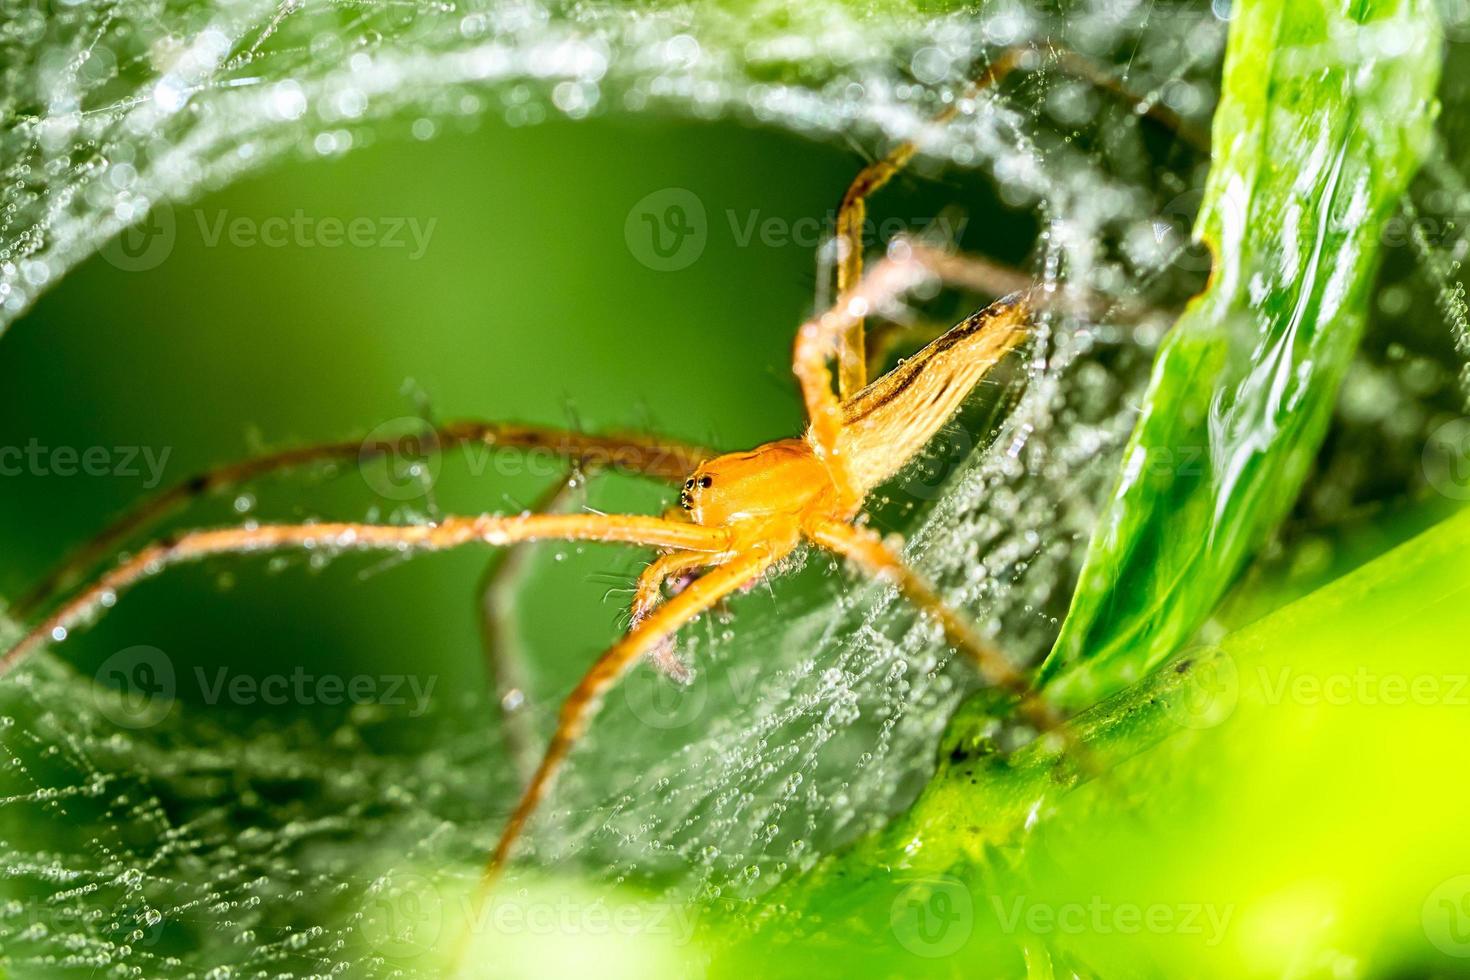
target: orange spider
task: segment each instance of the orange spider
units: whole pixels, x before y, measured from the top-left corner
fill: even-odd
[[[747,452],[713,456],[690,445],[639,435],[591,435],[527,426],[463,422],[440,427],[432,433],[441,446],[476,443],[496,448],[543,448],[584,466],[683,481],[678,507],[662,516],[551,513],[556,496],[536,511],[515,515],[451,516],[430,524],[402,526],[343,522],[269,525],[188,531],[147,546],[63,602],[0,657],[0,675],[45,644],[60,641],[124,590],[171,565],[217,554],[263,553],[296,548],[439,550],[475,543],[503,547],[542,539],[615,542],[655,548],[661,553],[638,578],[629,631],[600,656],[563,703],[551,741],[536,765],[486,867],[483,884],[487,888],[511,858],[512,849],[608,690],[646,654],[668,671],[677,665],[660,654],[674,633],[725,598],[760,581],[804,542],[831,552],[897,589],[919,609],[935,617],[954,646],[972,660],[988,683],[1016,697],[1020,713],[1041,731],[1056,732],[1059,720],[1029,687],[1026,677],[910,569],[892,546],[861,524],[867,497],[921,451],[998,361],[1023,340],[1043,293],[1017,287],[1017,273],[905,241],[894,243],[884,261],[862,278],[862,229],[866,197],[883,186],[915,153],[907,142],[861,172],[844,196],[837,226],[839,250],[837,304],[799,328],[792,360],[809,423],[803,436],[768,443]],[[294,465],[326,459],[355,460],[387,452],[386,446],[339,443],[289,451],[204,473],[133,510],[63,564],[15,609],[27,617],[130,537],[195,496]],[[935,280],[1011,294],[968,318],[868,385],[864,317],[881,311],[918,285]],[[970,90],[994,84],[1033,51],[1007,51]],[[665,581],[702,571],[682,592],[664,600]],[[1119,90],[1083,62],[1062,67]],[[1177,119],[1163,120],[1187,135]]]
[[[1057,722],[1029,690],[1025,677],[953,611],[874,533],[854,524],[868,495],[921,451],[998,360],[1024,338],[1031,307],[1025,294],[1013,295],[968,318],[889,373],[843,401],[834,391],[830,364],[863,317],[928,279],[962,276],[967,261],[902,242],[858,287],[845,293],[836,307],[803,325],[796,340],[794,363],[810,423],[805,435],[701,461],[680,489],[680,507],[665,516],[536,513],[444,518],[436,523],[404,526],[338,522],[189,531],[148,546],[71,597],[0,658],[3,672],[39,647],[62,639],[127,588],[171,565],[221,553],[258,553],[300,548],[440,550],[476,542],[497,546],[548,539],[617,542],[653,547],[663,552],[637,580],[631,629],[599,658],[563,703],[553,737],[490,857],[486,877],[495,876],[609,688],[647,653],[722,599],[757,582],[805,541],[828,550],[891,584],[939,621],[952,643],[974,661],[988,682],[1017,696],[1027,718],[1047,731]],[[477,436],[503,446],[508,432],[540,445],[556,445],[572,456],[593,456],[597,447],[613,453],[622,468],[667,466],[654,443],[562,434],[465,426],[448,429],[463,442]],[[663,583],[669,576],[707,570],[676,596],[661,602]]]

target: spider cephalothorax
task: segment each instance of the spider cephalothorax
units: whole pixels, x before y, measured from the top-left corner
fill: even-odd
[[[722,455],[703,462],[681,490],[681,504],[692,522],[707,526],[726,526],[753,519],[783,516],[795,518],[835,498],[836,487],[826,466],[804,439],[785,439],[760,446],[747,452]]]

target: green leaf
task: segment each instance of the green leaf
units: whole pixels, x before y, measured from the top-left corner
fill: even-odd
[[[1381,231],[1425,152],[1434,115],[1441,40],[1434,8],[1422,0],[1254,0],[1239,5],[1231,26],[1222,97],[1213,125],[1214,157],[1195,231],[1216,255],[1211,281],[1184,313],[1159,353],[1115,492],[1094,533],[1068,616],[1039,677],[1058,704],[1084,706],[1130,683],[1189,639],[1209,615],[1246,560],[1294,502],[1326,427],[1339,383],[1359,341],[1378,257]]]

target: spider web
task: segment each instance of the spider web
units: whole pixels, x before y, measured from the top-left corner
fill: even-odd
[[[1114,106],[1088,85],[1043,68],[1000,96],[982,98],[941,131],[923,123],[987,56],[1020,42],[1051,42],[1117,65],[1134,94],[1196,120],[1207,118],[1225,25],[1212,9],[1089,2],[1047,12],[1001,2],[981,16],[829,2],[638,6],[596,3],[281,2],[56,4],[49,12],[7,0],[0,18],[4,134],[0,149],[0,330],[76,265],[157,203],[186,200],[286,157],[341,154],[392,120],[495,114],[517,124],[615,111],[736,117],[820,138],[855,137],[873,145],[916,136],[926,159],[987,171],[1006,203],[1041,215],[1032,269],[1046,283],[1132,302],[1134,316],[1051,317],[1013,398],[994,399],[876,502],[887,522],[909,533],[908,556],[1016,656],[1035,662],[1051,643],[1162,321],[1136,315],[1139,303],[1167,309],[1199,282],[1185,246],[1202,161],[1159,152],[1134,106]],[[179,707],[139,728],[127,694],[42,656],[0,687],[0,965],[16,975],[203,976],[413,975],[433,969],[421,946],[434,941],[446,907],[471,883],[515,793],[486,705],[471,694],[416,720],[410,741],[379,736],[402,720],[364,709],[333,728],[235,728]],[[664,901],[744,902],[881,822],[908,802],[926,778],[939,731],[974,679],[888,591],[827,573],[825,558],[810,558],[804,574],[780,579],[681,641],[700,674],[682,690],[640,670],[612,697],[526,841],[510,886],[534,896],[545,871],[637,886]],[[1351,459],[1368,458],[1384,417],[1357,417]],[[1362,367],[1401,392],[1402,353]],[[433,927],[412,941],[396,926],[402,917]],[[1351,509],[1351,492],[1320,504],[1332,516]],[[1419,264],[1459,258],[1427,242]]]

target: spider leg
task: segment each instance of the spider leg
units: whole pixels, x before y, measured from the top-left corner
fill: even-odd
[[[1012,294],[1026,292],[1036,308],[1077,316],[1092,322],[1107,320],[1130,323],[1140,327],[1150,323],[1164,327],[1177,316],[1178,311],[1155,307],[1131,296],[1113,296],[1073,283],[1055,290],[1033,289],[1036,281],[1028,274],[972,253],[943,256],[934,252],[935,261],[946,263],[946,281],[949,285],[996,299]],[[897,351],[917,349],[947,332],[952,326],[932,321],[905,322],[886,319],[866,328],[866,353],[868,378],[880,377]]]
[[[660,556],[643,570],[638,580],[631,609],[630,630],[644,622],[663,599],[663,585],[668,578],[712,564],[713,556],[696,552],[673,552]],[[675,680],[685,683],[688,679],[688,669],[673,650],[672,636],[665,636],[649,650],[649,659],[660,671]]]
[[[479,622],[486,667],[501,720],[501,727],[507,752],[524,786],[534,773],[539,753],[536,736],[531,720],[526,664],[527,660],[516,630],[515,585],[524,574],[531,554],[529,543],[523,543],[496,553],[487,564],[479,584]],[[551,513],[563,510],[576,485],[577,468],[558,481],[530,505],[531,513]]]
[[[1003,81],[1015,70],[1044,62],[1136,107],[1142,114],[1166,127],[1189,145],[1208,153],[1210,146],[1209,134],[1190,123],[1157,98],[1141,99],[1107,66],[1069,49],[1043,48],[1036,45],[1018,45],[1006,49],[966,86],[965,91],[931,119],[930,125],[941,126],[955,119],[964,103]],[[839,296],[855,289],[862,277],[867,199],[880,190],[911,161],[918,148],[913,140],[901,142],[880,159],[868,164],[856,175],[841,199],[836,223],[837,261],[836,287]],[[845,330],[838,348],[838,389],[841,400],[847,401],[867,383],[873,359],[865,353],[864,317],[860,313]],[[971,276],[981,290],[996,297],[1028,287],[1031,280],[1024,273],[989,260],[977,259],[972,263]]]
[[[1041,732],[1058,732],[1063,720],[1035,691],[1026,675],[1012,664],[1002,651],[980,634],[970,622],[941,599],[924,578],[910,568],[876,533],[838,521],[820,520],[806,528],[806,536],[814,543],[847,559],[871,576],[894,585],[913,606],[933,617],[942,627],[950,643],[971,661],[988,684],[1016,697],[1021,715]]]
[[[1064,72],[1084,81],[1130,105],[1140,114],[1163,126],[1192,148],[1207,153],[1211,151],[1211,139],[1209,131],[1198,127],[1177,113],[1159,98],[1143,98],[1129,87],[1126,77],[1120,78],[1111,67],[1070,49],[1055,48],[1049,50],[1053,65]]]
[[[727,530],[638,515],[562,514],[528,514],[512,516],[447,517],[434,524],[396,526],[343,522],[271,525],[191,531],[147,546],[66,601],[0,657],[0,676],[48,641],[60,641],[83,622],[111,604],[125,589],[174,565],[219,554],[254,554],[312,548],[345,550],[442,551],[473,543],[505,546],[527,541],[557,539],[633,544],[649,547],[722,553],[730,546]]]
[[[497,553],[486,566],[479,585],[479,620],[487,671],[499,711],[508,754],[519,775],[522,786],[529,784],[541,752],[531,719],[526,656],[516,632],[515,585],[524,573],[530,556],[529,541]],[[666,576],[709,564],[712,556],[698,552],[674,552],[658,557],[642,574],[633,605],[631,625],[637,625],[661,597],[660,587]],[[528,508],[531,513],[551,513],[563,509],[575,485],[575,471],[553,485]],[[661,643],[650,654],[650,659],[659,670],[679,681],[687,680],[687,668],[674,655],[670,642]],[[661,571],[657,580],[649,581],[656,568]]]
[[[863,492],[839,448],[844,422],[843,403],[834,391],[830,362],[839,356],[840,343],[853,324],[860,321],[869,312],[884,308],[922,284],[936,278],[944,282],[961,281],[973,272],[970,258],[946,253],[917,242],[901,239],[890,244],[888,257],[871,270],[856,287],[841,296],[833,307],[803,324],[797,333],[793,354],[793,371],[799,382],[809,423],[806,438],[816,452],[828,465],[841,500],[850,506],[861,502]]]
[[[558,724],[536,774],[522,796],[505,827],[482,877],[482,892],[501,874],[526,823],[550,790],[569,753],[598,710],[607,691],[643,656],[663,640],[722,600],[754,582],[792,550],[793,544],[783,543],[774,548],[761,548],[741,553],[706,574],[653,611],[598,658],[562,705]]]
[[[70,554],[12,608],[15,615],[25,620],[78,582],[108,556],[117,552],[129,539],[149,531],[199,497],[237,487],[264,476],[313,464],[362,462],[390,454],[397,448],[394,443],[356,441],[326,443],[293,448],[203,471],[157,495],[145,499]],[[713,453],[675,440],[632,434],[591,435],[545,427],[460,420],[424,431],[422,440],[441,450],[457,446],[481,446],[496,450],[539,450],[579,462],[586,468],[607,468],[677,482]]]
[[[886,320],[866,329],[866,352],[868,376],[875,378],[881,376],[898,350],[918,350],[949,331],[953,325],[937,321],[925,319],[912,322],[898,322]],[[1031,285],[1029,278],[1020,288],[1025,289]]]
[[[843,196],[836,219],[837,257],[837,291],[840,296],[854,289],[862,278],[864,238],[867,199],[881,189],[908,164],[917,151],[917,143],[904,140],[883,157],[867,165],[856,175]],[[838,364],[838,386],[841,400],[847,401],[867,383],[868,360],[865,350],[864,316],[859,313],[845,329],[839,343]],[[1020,47],[1006,50],[968,85],[962,98],[954,100],[931,120],[931,125],[944,125],[956,116],[963,101],[1000,82],[1018,65],[1028,50]]]

